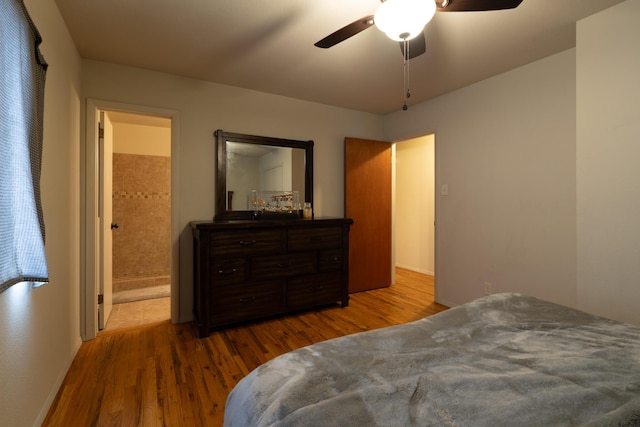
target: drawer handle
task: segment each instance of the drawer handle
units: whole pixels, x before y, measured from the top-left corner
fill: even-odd
[[[317,285],[319,286],[311,287],[308,289],[311,291],[318,291],[324,289],[324,286],[322,285]]]
[[[244,297],[239,299],[240,302],[243,303],[250,303],[254,302],[256,298],[253,296],[249,297]]]
[[[232,275],[238,271],[234,268],[230,269],[232,270],[226,270],[226,271],[223,269],[217,271],[218,275],[223,276]]]
[[[251,246],[256,244],[257,242],[256,240],[244,241],[246,240],[242,240],[238,243],[242,246]]]
[[[309,238],[310,241],[319,242],[317,241],[322,241],[323,239],[323,237],[321,236],[313,236]]]
[[[279,268],[289,268],[291,266],[291,262],[286,262],[284,263],[278,263],[276,266]]]
[[[335,256],[337,257],[326,257],[322,259],[322,262],[330,262],[339,263],[340,260],[339,257]]]

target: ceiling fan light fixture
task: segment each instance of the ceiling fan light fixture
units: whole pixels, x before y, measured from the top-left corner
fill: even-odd
[[[391,39],[396,41],[409,40],[419,35],[427,23],[431,20],[435,13],[436,9],[436,3],[432,0],[385,0],[378,8],[374,16],[374,24]]]

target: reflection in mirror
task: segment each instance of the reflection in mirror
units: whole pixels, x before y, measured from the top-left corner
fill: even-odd
[[[218,130],[214,133],[216,140],[216,152],[215,219],[261,219],[259,213],[272,218],[285,212],[290,214],[305,203],[313,204],[313,140],[304,141],[231,133]],[[294,215],[285,215],[288,219]]]
[[[297,194],[304,201],[305,177],[305,149],[241,143],[233,141],[226,141],[227,170],[226,172],[227,202],[226,210],[230,211],[239,210],[250,210],[255,208],[256,200],[252,200],[252,191],[256,191],[261,205],[270,204],[270,198],[283,194]]]

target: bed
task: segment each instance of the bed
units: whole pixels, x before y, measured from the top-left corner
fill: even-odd
[[[333,339],[290,352],[261,365],[240,381],[228,396],[224,421],[226,427],[243,426],[368,426],[636,426],[640,425],[640,327],[609,320],[521,294],[504,293],[492,295],[414,322]]]

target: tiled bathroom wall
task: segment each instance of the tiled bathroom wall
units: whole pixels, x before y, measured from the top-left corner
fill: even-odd
[[[170,283],[171,254],[171,198],[170,191],[171,161],[170,157],[132,154],[113,153],[113,222],[118,224],[118,228],[113,230],[113,292],[153,286],[166,285]]]

